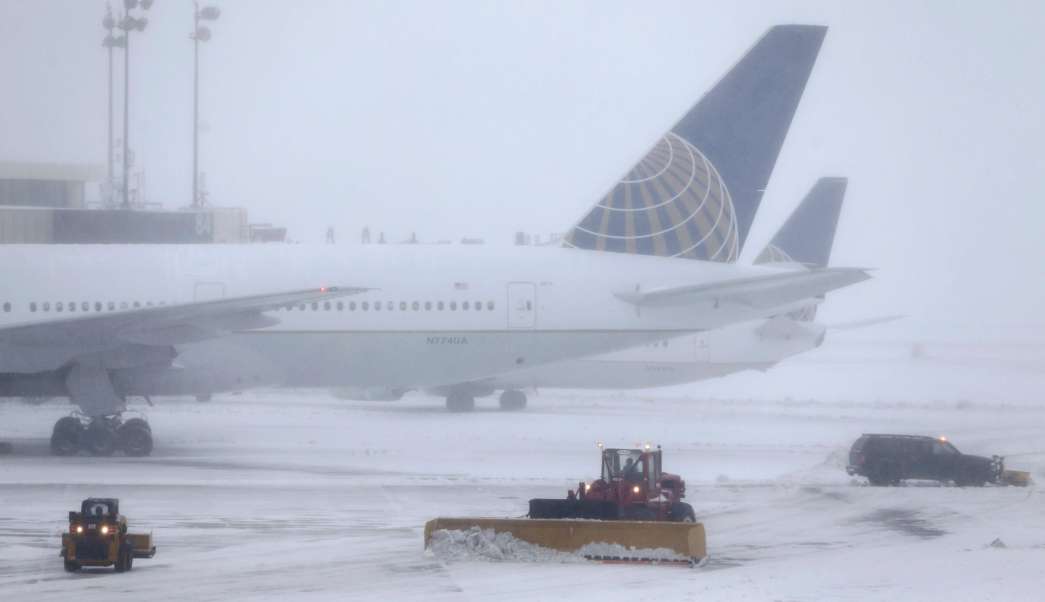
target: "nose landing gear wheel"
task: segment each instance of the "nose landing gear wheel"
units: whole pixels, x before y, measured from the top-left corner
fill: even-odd
[[[527,397],[522,391],[514,390],[506,390],[501,395],[499,400],[501,409],[506,411],[521,410],[525,408],[527,403]]]

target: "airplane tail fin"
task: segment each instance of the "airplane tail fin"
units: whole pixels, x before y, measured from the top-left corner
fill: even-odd
[[[827,31],[825,26],[786,25],[771,28],[745,56],[622,178],[566,236],[564,245],[586,249],[731,262],[738,258]]]
[[[755,264],[782,262],[800,263],[809,267],[826,267],[830,259],[839,216],[847,186],[847,178],[828,177],[819,179],[756,259]]]
[[[829,262],[840,212],[847,186],[847,178],[829,177],[819,179],[756,259],[755,264],[788,263],[799,263],[811,268],[826,268]],[[812,321],[815,317],[817,308],[815,304],[793,313],[790,317],[799,321]]]

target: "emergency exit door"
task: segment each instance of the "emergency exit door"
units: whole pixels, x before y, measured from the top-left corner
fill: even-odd
[[[536,288],[534,283],[518,282],[507,284],[508,328],[513,329],[523,329],[534,328],[536,323]]]

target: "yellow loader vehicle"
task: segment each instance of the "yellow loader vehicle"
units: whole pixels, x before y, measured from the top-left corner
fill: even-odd
[[[62,534],[62,548],[60,554],[66,571],[73,572],[78,571],[83,567],[102,567],[113,566],[116,572],[131,571],[134,558],[152,558],[156,551],[151,534],[140,534],[128,533],[126,518],[119,513],[119,500],[114,498],[88,498],[83,501],[79,512],[69,511],[69,531]]]

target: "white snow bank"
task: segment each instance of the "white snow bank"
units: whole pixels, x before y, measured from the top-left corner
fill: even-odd
[[[688,562],[688,558],[666,548],[641,549],[601,542],[587,544],[575,552],[563,552],[547,548],[518,539],[508,533],[474,527],[464,530],[437,530],[432,534],[429,549],[434,556],[445,561],[481,560],[490,561],[509,561],[555,563],[569,563],[584,562],[588,559],[611,559],[624,558],[650,561],[673,562]]]

